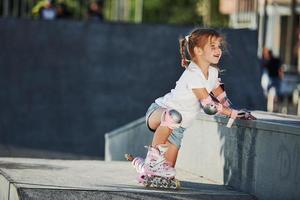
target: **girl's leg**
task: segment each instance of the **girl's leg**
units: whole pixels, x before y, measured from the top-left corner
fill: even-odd
[[[148,120],[148,124],[151,129],[156,130],[153,137],[152,146],[155,146],[161,144],[166,144],[168,145],[168,149],[165,155],[166,160],[170,162],[173,168],[175,166],[179,149],[178,149],[176,145],[173,144],[168,141],[168,138],[171,133],[171,129],[170,129],[167,127],[159,126],[161,122],[161,116],[165,109],[158,109],[152,113]]]
[[[168,146],[168,149],[166,153],[165,152],[165,156],[166,160],[170,162],[172,167],[175,167],[176,162],[179,150],[177,146],[169,142],[167,142]]]
[[[171,135],[170,135],[166,144],[168,145],[168,148],[165,154],[165,158],[170,162],[173,167],[175,166],[179,150],[180,149],[183,136],[185,130],[186,129],[181,127],[179,128],[173,129]]]
[[[171,133],[171,129],[164,126],[160,126],[161,122],[161,117],[166,110],[162,108],[158,108],[151,112],[151,109],[155,109],[154,105],[148,109],[149,114],[146,113],[147,124],[150,129],[155,131],[151,147],[148,148],[147,157],[144,159],[136,157],[132,162],[133,165],[136,169],[138,173],[145,173],[154,174],[160,176],[173,177],[176,173],[173,167],[175,164],[178,150],[176,151],[168,141],[168,138]]]
[[[162,113],[166,110],[162,108],[159,108],[157,109],[152,113],[151,114],[148,119],[148,123],[147,121],[149,127],[153,130],[156,130],[159,126],[161,122],[161,119]]]
[[[171,129],[167,128],[169,127],[159,126],[156,130],[154,134],[154,136],[152,142],[152,146],[156,147],[155,146],[157,145],[164,144],[168,141],[168,138],[171,133]]]
[[[161,117],[165,109],[161,108],[160,108],[156,110],[149,116],[148,121],[148,126],[153,130],[155,130],[154,137],[153,136],[152,146],[155,146],[160,144],[164,144],[166,143],[171,132],[171,129],[167,128],[169,127],[160,126],[161,122]]]
[[[161,122],[161,117],[165,109],[161,108],[160,108],[156,110],[149,116],[148,121],[148,125],[151,129],[155,130],[154,136],[152,142],[152,146],[154,146],[162,144],[166,144],[168,145],[168,149],[164,156],[165,156],[166,160],[170,162],[173,167],[175,166],[179,149],[178,148],[177,146],[169,142],[168,139],[172,131],[170,128],[162,126],[160,126]]]

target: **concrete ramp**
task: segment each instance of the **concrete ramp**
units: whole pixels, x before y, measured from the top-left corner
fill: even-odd
[[[211,116],[203,114],[199,114],[193,125],[184,133],[184,137],[182,143],[182,147],[179,153],[176,166],[199,176],[203,176],[220,184],[228,185],[238,190],[255,195],[257,198],[265,200],[300,199],[300,160],[300,118],[295,116],[268,113],[266,112],[256,111],[252,113],[258,118],[254,121],[236,120],[231,129],[225,127],[228,119],[222,116]],[[106,134],[106,147],[105,158],[107,161],[120,160],[121,152],[129,152],[143,156],[147,154],[142,144],[150,144],[153,135],[147,129],[143,117],[133,122]]]
[[[112,162],[98,161],[89,161],[83,160],[79,161],[61,160],[31,159],[15,158],[0,158],[0,199],[3,200],[49,200],[57,199],[59,200],[78,199],[158,199],[235,199],[245,200],[256,199],[254,197],[244,193],[235,191],[207,180],[202,177],[194,175],[179,169],[177,171],[178,177],[182,183],[182,189],[178,190],[160,190],[142,187],[135,179],[136,174],[129,162],[116,161]]]

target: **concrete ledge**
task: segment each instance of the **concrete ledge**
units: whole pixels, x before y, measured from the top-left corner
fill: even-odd
[[[9,199],[10,184],[8,180],[1,174],[0,175],[0,199],[6,200]]]
[[[124,160],[124,153],[131,153],[142,156],[146,156],[146,150],[143,145],[148,145],[151,143],[153,135],[151,131],[150,132],[146,125],[143,117],[128,124],[110,132],[105,134],[105,161],[120,160]]]
[[[221,199],[230,200],[234,199],[245,200],[254,200],[254,197],[245,193],[232,190],[221,185],[215,184],[205,179],[182,170],[178,170],[178,177],[182,183],[182,188],[179,190],[157,190],[144,188],[137,183],[135,171],[129,162],[124,162],[84,161],[56,160],[14,158],[0,158],[0,188],[1,200],[51,200],[55,199],[60,200],[66,200],[70,199],[75,200],[90,199],[88,200],[109,199],[125,200],[128,199],[144,199],[148,200],[157,199],[161,200],[170,199]]]
[[[257,120],[252,121],[240,120],[235,120],[235,124],[234,122],[235,127],[239,126],[240,127],[255,128],[257,129],[271,131],[279,133],[293,134],[298,135],[300,136],[300,118],[296,116],[265,112],[261,111],[254,111],[253,114],[259,119]],[[221,116],[211,116],[203,114],[198,116],[198,120],[213,121],[217,122],[220,124],[226,125],[228,120],[228,118]]]
[[[228,121],[222,117],[213,117],[205,115],[199,117],[190,129],[186,132],[178,159],[177,166],[212,179],[219,183],[232,186],[237,189],[256,195],[259,199],[296,199],[300,197],[299,186],[299,169],[300,125],[300,119],[296,117],[284,115],[278,115],[262,112],[255,112],[253,114],[259,119],[255,121],[247,121],[237,120],[234,127],[228,130],[224,125]]]
[[[176,167],[179,169],[184,169],[199,176],[202,176],[217,183],[231,186],[236,189],[250,193],[256,196],[260,199],[300,199],[300,172],[300,118],[286,115],[281,115],[258,111],[254,111],[254,115],[259,119],[255,121],[236,120],[233,127],[229,130],[225,125],[228,119],[224,117],[201,114],[194,123],[185,133],[181,150],[180,150]],[[149,133],[141,134],[142,130],[147,131],[142,118],[129,125],[136,128],[131,130],[129,128],[121,130],[112,137],[106,136],[106,144],[110,144],[112,139],[117,146],[111,151],[105,153],[110,156],[109,159],[114,160],[125,151],[140,155],[140,151],[137,151],[129,145],[125,146],[123,144],[143,145],[148,144],[143,141],[144,137],[148,137]],[[133,131],[140,125],[140,129],[138,133]],[[129,141],[127,141],[127,135],[131,135]],[[132,141],[132,136],[134,136],[134,144]],[[118,151],[119,148],[123,150]]]
[[[0,199],[3,200],[20,200],[17,190],[17,189],[13,183],[13,179],[12,181],[9,176],[6,174],[0,169]]]

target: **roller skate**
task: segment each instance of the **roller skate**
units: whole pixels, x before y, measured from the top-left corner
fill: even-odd
[[[165,160],[164,155],[166,151],[166,146],[161,145],[156,148],[152,147],[148,147],[148,152],[147,156],[145,160],[143,158],[137,157],[134,158],[131,154],[125,154],[125,158],[130,161],[138,173],[138,182],[147,187],[159,188],[172,189],[180,189],[180,182],[175,177],[176,172],[174,168]]]

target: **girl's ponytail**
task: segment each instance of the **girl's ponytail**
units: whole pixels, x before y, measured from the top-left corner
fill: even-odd
[[[189,50],[187,49],[188,41],[188,37],[190,36],[186,36],[186,37],[180,39],[179,44],[180,42],[180,48],[181,62],[181,66],[185,68],[187,68],[190,62],[187,58],[186,55],[186,50]]]

